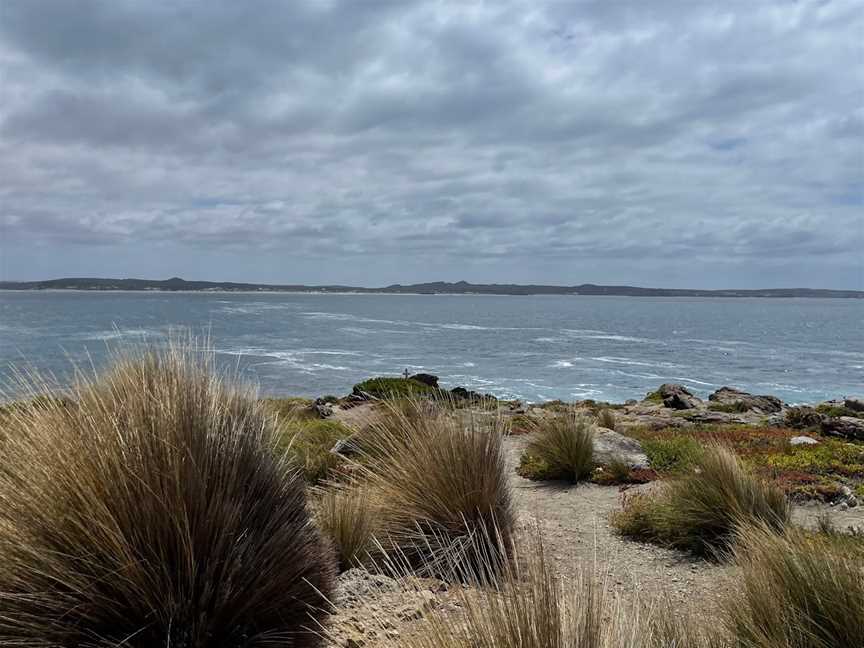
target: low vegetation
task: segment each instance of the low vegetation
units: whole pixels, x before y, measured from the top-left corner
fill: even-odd
[[[376,546],[376,535],[381,531],[381,506],[369,488],[356,484],[342,484],[320,489],[314,503],[315,520],[324,535],[329,539],[338,558],[340,571],[371,562]]]
[[[441,390],[413,379],[386,377],[378,377],[366,380],[354,386],[354,391],[365,393],[380,399],[413,398],[420,396],[428,396],[437,397],[444,394]]]
[[[452,560],[454,551],[464,563],[479,568],[503,561],[509,553],[515,520],[503,451],[504,423],[500,420],[493,422],[492,429],[472,418],[465,422],[447,409],[418,404],[413,408],[391,407],[384,422],[374,424],[364,432],[365,456],[361,458],[364,479],[381,503],[382,532],[380,538],[385,547],[405,557],[420,570],[432,573],[441,571],[440,561],[446,557]],[[424,408],[425,416],[415,415],[419,408]]]
[[[616,424],[616,418],[613,410],[609,408],[603,408],[596,414],[596,421],[598,426],[609,429],[615,430]]]
[[[402,648],[694,648],[703,645],[702,635],[685,619],[671,619],[669,608],[649,609],[633,601],[617,602],[603,582],[591,570],[579,569],[574,578],[564,579],[558,574],[546,553],[541,540],[537,538],[524,545],[515,560],[505,565],[499,578],[482,588],[461,588],[455,591],[456,614],[446,609],[433,609],[424,615],[416,633],[390,640],[387,645]],[[461,580],[458,565],[453,565],[453,580]],[[405,596],[414,594],[409,587]]]
[[[714,445],[706,448],[692,471],[675,477],[654,492],[634,495],[625,498],[623,509],[612,517],[613,527],[623,535],[651,542],[688,550],[701,555],[711,555],[730,546],[734,538],[736,528],[741,524],[760,523],[778,532],[786,527],[790,517],[790,507],[782,490],[764,481],[747,469],[730,450]]]
[[[305,628],[323,619],[322,597],[332,590],[333,558],[308,517],[303,482],[274,448],[272,419],[248,391],[223,383],[211,368],[208,350],[175,346],[122,359],[96,379],[79,378],[71,394],[73,408],[47,401],[43,406],[16,409],[4,422],[0,488],[0,644],[5,646],[178,647],[266,646],[283,640],[302,648],[318,647],[320,639]]]
[[[521,476],[535,480],[563,480],[575,483],[589,477],[594,467],[593,460],[593,430],[589,419],[571,413],[544,420],[533,434],[528,446],[521,457],[518,471]]]
[[[344,462],[343,458],[331,451],[337,442],[351,435],[351,431],[339,422],[334,420],[312,419],[308,420],[291,418],[280,420],[277,450],[287,456],[300,470],[306,481],[312,485],[336,477],[339,468]]]
[[[864,645],[864,542],[795,530],[778,535],[770,528],[757,526],[745,528],[739,533],[734,558],[741,571],[740,586],[724,601],[724,622],[737,648],[828,648]]]
[[[639,439],[652,467],[662,475],[690,470],[698,461],[704,446],[719,442],[734,451],[746,465],[763,478],[777,484],[794,500],[815,499],[828,502],[836,501],[845,487],[864,497],[864,444],[821,435],[817,430],[807,432],[818,444],[791,445],[790,439],[802,433],[798,430],[750,425],[726,425],[712,424],[691,426],[684,429],[672,428],[656,431],[641,429],[632,430],[628,433]]]
[[[729,403],[710,402],[707,407],[709,411],[715,411],[727,413],[744,413],[749,411],[749,408],[747,404],[741,401],[727,402]]]

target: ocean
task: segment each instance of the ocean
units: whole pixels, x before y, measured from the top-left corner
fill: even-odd
[[[617,402],[641,397],[664,382],[680,382],[702,397],[724,385],[778,396],[790,403],[806,403],[844,396],[864,396],[864,301],[847,299],[654,298],[563,296],[379,295],[252,293],[32,292],[0,292],[0,379],[6,384],[16,369],[32,369],[68,381],[73,366],[99,368],[114,352],[142,342],[161,344],[173,330],[210,336],[219,363],[258,385],[263,395],[345,395],[355,383],[373,375],[398,375],[404,371],[436,373],[445,387],[462,386],[503,397],[530,401],[592,399]]]

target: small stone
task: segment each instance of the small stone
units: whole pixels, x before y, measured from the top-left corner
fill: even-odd
[[[819,444],[819,441],[811,437],[802,435],[790,438],[789,444],[793,446],[804,445],[814,445]]]

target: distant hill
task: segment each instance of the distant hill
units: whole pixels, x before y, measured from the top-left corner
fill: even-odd
[[[477,294],[500,295],[595,295],[649,297],[744,297],[788,298],[792,297],[821,298],[864,298],[864,291],[796,288],[790,289],[740,289],[710,290],[651,288],[628,286],[606,286],[591,284],[570,286],[502,284],[473,284],[465,282],[436,282],[404,285],[395,284],[379,288],[366,288],[341,285],[326,285],[314,286],[294,284],[277,285],[229,282],[187,281],[177,277],[164,280],[92,278],[65,278],[27,282],[0,282],[0,290],[64,290],[183,291],[217,292],[226,291],[285,292],[335,292],[402,294]]]

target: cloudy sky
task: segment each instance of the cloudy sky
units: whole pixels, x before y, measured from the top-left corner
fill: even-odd
[[[462,279],[476,282],[613,283],[677,287],[795,286],[864,288],[864,8],[860,0],[803,1],[601,0],[594,2],[370,0],[215,2],[1,0],[0,13],[0,279],[35,279],[62,276],[120,276],[368,285]]]

